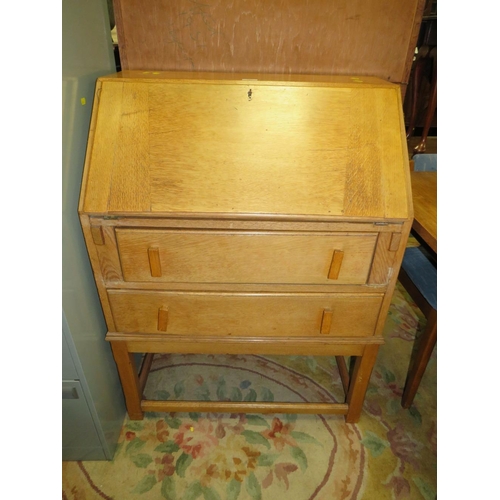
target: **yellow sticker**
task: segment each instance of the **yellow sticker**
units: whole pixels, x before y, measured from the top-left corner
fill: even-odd
[[[86,99],[83,97],[80,99],[81,105],[85,105],[86,103]]]
[[[160,72],[153,72],[154,75],[160,74]]]
[[[190,428],[191,433],[192,432],[194,431],[194,427],[192,425]]]

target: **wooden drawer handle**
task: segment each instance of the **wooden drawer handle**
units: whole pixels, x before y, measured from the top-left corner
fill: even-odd
[[[149,247],[148,250],[148,254],[150,266],[151,276],[154,277],[161,277],[162,275],[160,259],[159,251],[159,247]]]
[[[332,259],[328,275],[328,279],[336,280],[338,278],[344,255],[344,252],[339,250],[334,250]]]
[[[168,321],[168,308],[159,307],[158,312],[158,330],[166,332],[167,331]]]
[[[328,334],[330,333],[333,315],[333,313],[331,309],[326,309],[323,311],[323,315],[321,325],[320,333],[323,334]]]

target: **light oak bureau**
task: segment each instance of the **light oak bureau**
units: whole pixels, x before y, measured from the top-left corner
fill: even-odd
[[[408,161],[399,86],[368,77],[126,71],[97,80],[79,207],[80,218],[108,330],[106,339],[110,342],[121,379],[130,419],[141,419],[146,411],[289,412],[344,414],[347,422],[357,422],[379,346],[383,343],[383,329],[413,217]],[[273,354],[336,356],[346,396],[345,403],[234,402],[162,401],[145,400],[142,395],[154,352]],[[146,353],[140,374],[134,362],[134,353]],[[351,357],[349,370],[344,357]]]

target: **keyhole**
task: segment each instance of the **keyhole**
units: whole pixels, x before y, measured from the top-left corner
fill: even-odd
[[[247,94],[248,96],[248,100],[251,101],[252,97],[252,89],[250,89]]]

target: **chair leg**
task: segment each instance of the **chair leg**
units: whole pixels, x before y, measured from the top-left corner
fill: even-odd
[[[424,123],[423,131],[421,140],[418,145],[414,149],[414,153],[424,153],[426,150],[426,143],[431,124],[436,110],[437,104],[437,58],[436,51],[434,48],[431,52],[429,57],[432,58],[433,64],[433,74],[431,84],[430,95]]]
[[[402,406],[406,409],[410,407],[413,401],[430,358],[437,341],[437,311],[432,310],[427,319],[427,326],[420,339],[414,358],[410,362],[407,378],[402,398]]]
[[[408,140],[413,134],[417,117],[420,93],[419,93],[422,79],[422,75],[426,61],[425,60],[425,56],[426,52],[422,51],[423,55],[419,53],[419,57],[414,64],[411,83],[411,93],[409,94],[410,104],[410,116],[409,123],[406,134]]]

